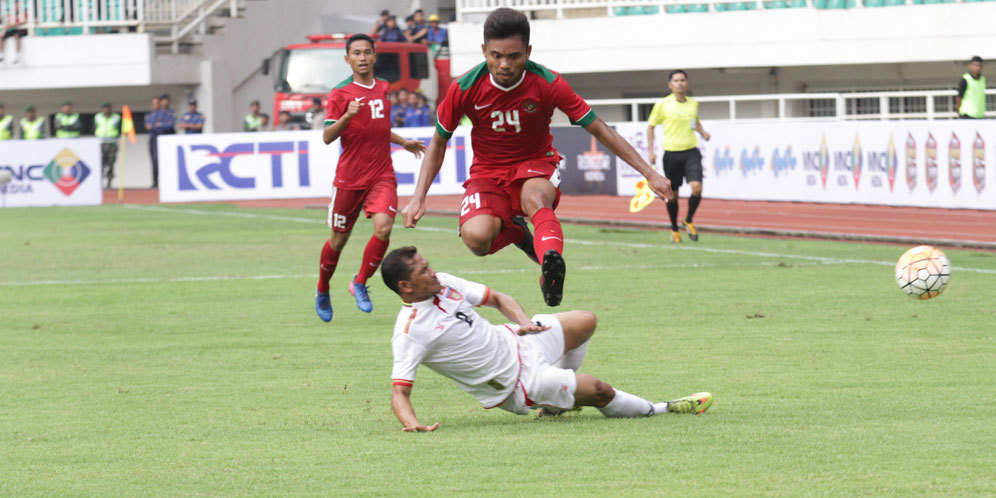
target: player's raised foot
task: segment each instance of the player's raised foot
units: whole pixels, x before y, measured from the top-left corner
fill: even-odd
[[[547,417],[551,417],[560,416],[566,413],[580,411],[582,407],[575,407],[571,409],[561,409],[549,407],[540,407],[535,414],[537,418]]]
[[[329,293],[316,292],[315,303],[316,312],[321,320],[326,322],[330,322],[333,316],[333,309],[330,300]]]
[[[672,231],[671,234],[672,243],[680,243],[681,241],[681,236],[680,231]]]
[[[688,414],[700,414],[706,411],[711,405],[713,401],[713,396],[707,392],[701,392],[667,402],[667,410],[669,413]]]
[[[521,227],[525,233],[523,240],[515,245],[521,250],[534,262],[538,264],[539,262],[535,252],[533,234],[532,234],[524,217],[520,216],[513,217],[513,223]]]
[[[683,220],[682,223],[683,227],[687,232],[689,237],[693,242],[698,240],[698,234],[696,229],[693,223]]]
[[[357,307],[363,312],[370,313],[373,308],[372,302],[369,297],[367,286],[364,284],[357,283],[354,278],[349,285],[349,291],[355,299]]]
[[[563,286],[566,270],[566,265],[561,255],[551,248],[544,255],[541,270],[540,284],[545,303],[549,306],[558,306],[562,300]]]

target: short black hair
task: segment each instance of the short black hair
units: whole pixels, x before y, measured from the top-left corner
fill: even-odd
[[[687,80],[688,76],[686,72],[686,71],[679,69],[680,70],[675,70],[669,73],[668,80],[669,81],[671,81],[676,74],[680,74],[684,75]]]
[[[418,9],[413,12],[413,15],[417,13],[421,13],[425,14],[424,13],[422,9]]]
[[[346,43],[346,49],[347,55],[350,50],[351,44],[357,41],[366,41],[370,43],[372,49],[375,51],[374,41],[373,38],[366,34],[362,33],[358,33],[351,36]]]
[[[380,269],[382,277],[386,286],[396,293],[400,295],[398,284],[401,280],[408,280],[412,274],[411,262],[417,252],[417,248],[413,246],[405,246],[393,250],[382,260]]]
[[[380,16],[387,16],[390,14],[389,11],[390,10],[385,9],[381,11]]]
[[[974,62],[983,63],[983,59],[979,56],[978,57],[977,55],[972,57],[970,62]]]
[[[314,104],[321,105],[321,99],[317,97],[316,97],[312,99],[312,103]]]
[[[519,35],[524,43],[528,46],[530,38],[530,28],[529,21],[525,14],[514,9],[502,7],[491,12],[486,19],[484,26],[484,42],[494,39],[504,39]]]

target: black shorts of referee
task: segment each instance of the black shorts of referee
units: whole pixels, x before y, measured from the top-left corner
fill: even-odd
[[[664,174],[671,184],[671,188],[675,190],[683,184],[683,180],[687,179],[688,182],[702,182],[703,175],[702,166],[702,157],[698,147],[681,151],[665,151],[662,160]]]

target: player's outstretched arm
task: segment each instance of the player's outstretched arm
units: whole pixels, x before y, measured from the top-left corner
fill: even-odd
[[[535,333],[544,331],[549,329],[549,326],[545,326],[532,322],[519,303],[512,297],[497,291],[491,290],[485,302],[480,304],[494,308],[501,312],[505,317],[519,325],[518,335],[524,335],[530,333]]]
[[[411,153],[417,158],[421,158],[423,153],[426,151],[426,146],[421,140],[408,140],[393,132],[391,134],[391,143],[396,144],[401,146]]]
[[[671,199],[675,196],[671,189],[669,181],[642,158],[639,154],[624,138],[611,128],[600,118],[596,118],[593,122],[584,128],[613,153],[621,158],[645,177],[648,181],[650,188],[659,196],[666,199]]]
[[[360,108],[366,103],[355,101],[350,101],[346,111],[340,118],[330,125],[325,127],[323,133],[323,140],[325,144],[330,144],[340,136],[353,117],[358,113]]]
[[[404,228],[413,228],[425,213],[424,201],[429,187],[441,168],[445,156],[447,140],[436,131],[431,140],[422,163],[412,198],[406,207],[402,211]]]
[[[436,430],[440,424],[436,423],[431,426],[426,426],[420,423],[417,418],[410,400],[411,387],[404,385],[394,385],[392,389],[391,403],[392,409],[399,420],[402,423],[404,432],[430,432]]]

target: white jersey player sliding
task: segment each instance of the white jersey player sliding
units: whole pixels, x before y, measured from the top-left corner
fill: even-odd
[[[579,310],[528,317],[516,299],[476,283],[443,273],[436,273],[414,246],[392,250],[382,262],[381,271],[386,285],[401,296],[404,303],[396,321],[392,342],[394,359],[391,406],[406,431],[435,431],[439,424],[423,425],[417,418],[410,400],[410,393],[420,364],[454,381],[460,388],[474,396],[486,408],[497,407],[516,414],[528,414],[530,409],[540,409],[539,415],[553,415],[582,406],[596,406],[606,417],[640,417],[668,413],[704,413],[714,400],[710,393],[699,393],[668,402],[655,403],[617,389],[590,375],[576,373],[586,355],[587,343],[597,326],[594,313]],[[482,317],[473,308],[481,305],[495,308],[514,323],[495,326]]]

